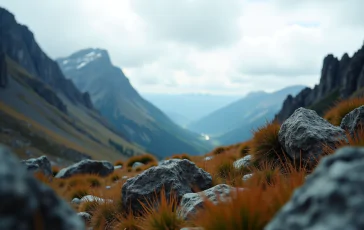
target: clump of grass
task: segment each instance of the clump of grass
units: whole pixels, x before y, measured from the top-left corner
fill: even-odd
[[[116,222],[117,221],[114,226],[115,229],[120,229],[125,230],[123,229],[132,230],[142,230],[142,228],[140,224],[142,221],[140,217],[137,217],[135,216],[131,213],[130,213],[126,216],[120,215],[117,216]]]
[[[116,173],[114,172],[110,177],[111,181],[114,182],[119,181],[120,180],[120,176]]]
[[[276,122],[270,123],[267,122],[265,126],[258,128],[254,133],[253,140],[252,138],[251,145],[252,160],[256,166],[264,162],[274,166],[278,166],[287,159],[288,159],[278,139],[278,134],[280,129],[280,125]]]
[[[95,201],[84,201],[86,202],[82,202],[78,208],[78,211],[81,212],[86,212],[90,214],[92,214],[98,207],[99,206],[99,202]]]
[[[224,160],[217,168],[217,174],[220,178],[224,178],[225,179],[229,177],[235,169],[232,161]]]
[[[124,164],[124,162],[120,160],[119,160],[115,162],[114,165],[115,166],[123,166]]]
[[[147,164],[153,162],[157,162],[157,160],[153,155],[149,154],[143,154],[145,155],[134,156],[128,159],[130,160],[127,161],[127,165],[128,167],[132,167],[132,166],[135,162],[139,162],[145,164]]]
[[[88,182],[90,186],[94,188],[102,186],[101,185],[100,178],[97,176],[91,175],[86,177],[86,181]]]
[[[54,178],[58,173],[60,170],[61,169],[57,166],[52,166],[51,170],[52,168],[52,174]]]
[[[72,188],[68,193],[68,195],[71,200],[75,198],[79,198],[80,199],[85,196],[88,195],[89,195],[89,187],[85,186],[76,186]]]
[[[68,187],[72,187],[84,185],[86,186],[87,185],[87,181],[85,181],[84,175],[76,175],[74,176],[73,176],[67,179],[64,179],[67,181]]]
[[[221,146],[216,148],[212,151],[213,155],[218,155],[224,153],[226,151],[225,147],[224,147]]]
[[[262,178],[258,176],[253,176],[246,185],[244,191],[235,191],[231,195],[231,202],[227,201],[219,201],[217,205],[206,199],[204,202],[204,209],[198,212],[193,220],[193,226],[199,226],[207,230],[228,230],[232,229],[237,230],[249,230],[264,229],[265,226],[291,197],[293,191],[304,183],[304,178],[306,174],[305,170],[295,170],[290,164],[287,169],[290,173],[286,175],[280,174],[277,170],[274,177],[274,183],[270,183],[261,180]]]
[[[245,143],[241,143],[238,147],[238,152],[240,157],[243,157],[249,154],[250,152],[251,147],[250,144],[251,146],[250,142],[243,142]]]
[[[183,220],[179,218],[177,213],[178,199],[175,193],[171,192],[168,198],[164,189],[162,189],[160,193],[160,197],[156,194],[155,198],[151,200],[141,204],[145,213],[144,218],[143,225],[144,229],[157,230],[166,230],[164,229],[173,230],[180,230],[184,222]]]
[[[95,229],[113,229],[113,225],[116,221],[118,214],[117,206],[115,204],[105,202],[107,203],[100,203],[97,207],[97,208],[93,210],[92,217],[92,224],[91,224],[94,228]]]
[[[342,120],[345,116],[346,115],[353,110],[363,105],[364,105],[364,97],[359,97],[361,98],[353,98],[337,102],[334,106],[325,113],[324,118],[332,124],[336,126],[340,125]]]

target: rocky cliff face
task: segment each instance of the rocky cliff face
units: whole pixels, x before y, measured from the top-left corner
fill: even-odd
[[[311,108],[316,110],[320,114],[328,107],[338,99],[344,99],[349,97],[360,90],[364,87],[364,44],[359,51],[358,51],[350,58],[348,54],[344,54],[340,61],[331,54],[327,55],[324,59],[321,74],[320,83],[312,89],[306,88],[299,93],[296,97],[288,96],[284,102],[281,111],[276,115],[276,119],[281,122],[288,118],[297,108],[302,107]]]
[[[33,34],[27,27],[17,23],[13,14],[0,7],[0,53],[4,53],[13,60],[18,63],[31,74],[45,83],[58,92],[62,93],[74,103],[79,103],[91,109],[93,108],[89,96],[85,95],[78,90],[71,81],[65,78],[57,63],[50,59],[41,49],[36,42]]]
[[[6,60],[6,56],[4,54],[0,54],[0,88],[5,88],[7,86],[8,82],[8,74]]]

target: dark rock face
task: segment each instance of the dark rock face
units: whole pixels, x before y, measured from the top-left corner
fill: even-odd
[[[27,170],[29,171],[36,172],[40,171],[41,172],[45,175],[48,176],[52,176],[52,173],[51,164],[47,157],[46,156],[42,156],[38,158],[34,158],[26,160],[21,161],[22,164],[25,165]]]
[[[364,148],[351,148],[347,147],[339,150],[334,154],[323,159],[313,173],[307,179],[304,185],[295,191],[291,199],[278,213],[270,223],[266,226],[265,230],[280,230],[293,229],[297,230],[312,229],[330,229],[334,230],[349,229],[364,229],[364,219],[362,218],[364,214],[364,176]]]
[[[210,188],[212,185],[212,178],[210,174],[199,168],[192,162],[187,160],[173,159],[164,162],[157,166],[151,168],[145,171],[133,178],[128,179],[122,188],[122,203],[125,210],[137,213],[143,210],[138,200],[143,202],[147,200],[154,199],[159,195],[164,186],[166,193],[166,197],[169,198],[172,191],[176,193],[178,199],[181,199],[184,194],[194,192],[196,189],[200,191]]]
[[[234,188],[228,185],[224,184],[219,184],[202,192],[196,193],[188,193],[184,194],[180,203],[180,208],[178,212],[179,217],[185,220],[188,220],[192,218],[198,211],[198,210],[203,208],[204,201],[203,198],[204,197],[215,204],[218,204],[219,202],[229,200],[230,196],[230,194]]]
[[[33,34],[27,27],[17,23],[13,14],[0,7],[0,53],[4,53],[10,57],[13,60],[18,63],[30,73],[48,85],[54,90],[58,92],[61,92],[73,102],[82,104],[91,109],[93,108],[89,102],[90,101],[85,101],[83,94],[69,81],[64,77],[57,63],[49,58],[41,49],[36,42]]]
[[[7,68],[6,59],[4,54],[0,54],[0,88],[5,88],[8,84],[8,72]]]
[[[324,144],[334,148],[335,144],[342,140],[346,140],[345,132],[339,127],[334,126],[322,118],[314,111],[303,108],[298,108],[282,125],[279,132],[279,141],[288,155],[294,160],[300,160],[301,155],[304,162],[308,161],[313,163],[318,158],[322,155]]]
[[[100,176],[107,176],[110,174],[114,171],[114,167],[110,162],[104,161],[88,160],[84,160],[82,161],[77,163],[70,166],[59,171],[55,177],[58,178],[68,178],[74,175],[79,174],[97,174]]]
[[[30,230],[43,229],[66,230],[81,230],[85,229],[83,221],[77,215],[70,206],[56,195],[53,190],[37,181],[33,176],[26,171],[19,161],[7,148],[0,146],[0,197],[1,201],[0,214],[0,229],[15,230]]]
[[[363,128],[364,130],[364,106],[362,106],[355,109],[345,116],[342,121],[340,127],[346,131],[348,131],[352,137],[355,137],[355,134]]]
[[[325,57],[321,73],[320,83],[313,88],[315,89],[305,89],[295,97],[289,96],[285,101],[280,112],[276,116],[276,120],[282,122],[290,116],[294,111],[300,107],[309,107],[331,95],[337,91],[339,92],[339,98],[348,98],[354,93],[364,87],[364,45],[360,50],[355,53],[351,59],[348,54],[344,54],[340,61],[331,54]],[[333,98],[330,100],[336,100],[337,98]],[[335,101],[329,101],[332,103]]]

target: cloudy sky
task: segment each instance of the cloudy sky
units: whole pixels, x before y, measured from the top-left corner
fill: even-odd
[[[53,58],[64,57],[80,49],[91,47],[108,49],[114,64],[122,68],[135,88],[142,93],[152,92],[165,93],[191,93],[240,94],[258,90],[272,91],[294,84],[301,84],[312,86],[319,81],[322,60],[329,52],[341,58],[345,51],[352,55],[364,42],[364,0],[174,0],[0,0],[0,5],[13,12],[20,23],[25,24],[33,31],[38,42],[47,54]]]

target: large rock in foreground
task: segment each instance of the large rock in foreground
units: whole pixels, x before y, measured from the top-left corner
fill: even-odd
[[[312,174],[307,179],[305,183],[301,188],[297,189],[289,202],[282,208],[271,222],[267,226],[264,230],[281,230],[292,229],[296,230],[317,229],[325,229],[336,230],[349,229],[353,230],[358,229],[364,229],[364,153],[364,148],[351,148],[347,147],[339,150],[334,154],[324,158]]]
[[[210,188],[212,185],[212,178],[210,174],[199,168],[192,162],[188,160],[172,159],[164,162],[157,166],[152,167],[133,178],[128,179],[122,188],[122,203],[126,211],[138,212],[142,211],[142,207],[138,200],[144,202],[147,200],[155,199],[156,195],[160,198],[160,193],[163,187],[165,188],[167,198],[169,198],[172,190],[176,195],[179,200],[184,194],[204,190]]]
[[[351,136],[355,138],[355,134],[361,131],[362,128],[364,132],[364,106],[360,106],[349,113],[344,117],[341,123],[340,127],[346,131],[348,131]]]
[[[0,209],[0,229],[13,230],[30,230],[41,229],[64,230],[84,230],[85,227],[83,222],[66,202],[61,199],[48,187],[36,180],[32,175],[27,172],[16,157],[6,148],[0,145],[0,198],[1,202]]]
[[[318,115],[315,111],[303,108],[298,108],[282,125],[279,132],[279,141],[288,155],[294,160],[300,160],[301,156],[303,163],[307,161],[313,163],[323,154],[324,145],[333,148],[341,141],[346,140],[345,131],[339,127],[334,126]]]
[[[42,172],[44,175],[48,176],[52,176],[52,173],[51,164],[47,157],[46,156],[42,156],[38,158],[33,158],[26,160],[21,161],[21,163],[25,165],[27,170],[33,172]]]
[[[81,174],[96,174],[100,176],[107,176],[112,173],[113,173],[114,169],[114,165],[107,161],[86,160],[83,160],[59,171],[55,177],[58,178],[68,178],[74,175]]]

